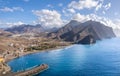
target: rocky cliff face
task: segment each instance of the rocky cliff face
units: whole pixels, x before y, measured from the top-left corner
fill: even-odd
[[[87,44],[95,43],[97,39],[98,40],[109,38],[115,37],[115,35],[111,27],[105,26],[106,25],[99,23],[101,22],[91,21],[92,20],[82,23],[76,21],[72,21],[57,31],[55,32],[50,33],[49,36],[53,37],[54,38],[61,39],[65,41],[68,41],[76,43]]]
[[[79,44],[92,44],[96,42],[96,41],[92,35],[87,35],[89,36],[86,36],[82,39],[79,41],[75,43]]]

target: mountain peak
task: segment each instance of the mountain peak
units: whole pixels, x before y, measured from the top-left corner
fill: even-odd
[[[68,23],[77,23],[79,21],[75,20],[72,20]]]
[[[98,40],[109,38],[115,37],[115,35],[112,28],[104,25],[105,24],[103,24],[99,22],[90,20],[83,23],[78,22],[74,20],[72,21],[56,32],[55,31],[54,37],[60,39],[67,41],[78,43],[76,42],[83,42],[80,40],[87,41],[86,39],[90,39],[88,41],[90,40],[91,42],[91,38],[94,43],[97,39]],[[88,43],[90,42],[86,42]]]

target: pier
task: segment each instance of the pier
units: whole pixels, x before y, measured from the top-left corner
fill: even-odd
[[[46,64],[43,64],[39,65],[29,70],[24,71],[16,73],[14,76],[32,76],[37,74],[41,72],[46,70],[46,68],[47,70],[49,66]]]

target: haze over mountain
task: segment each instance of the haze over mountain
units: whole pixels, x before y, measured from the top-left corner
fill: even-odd
[[[119,36],[120,38],[120,29],[116,28],[115,30],[114,28],[114,32],[118,38]]]
[[[43,27],[40,25],[33,26],[31,25],[19,25],[21,26],[17,26],[5,29],[5,31],[9,31],[9,32],[17,34],[26,33],[37,33],[44,32],[45,31]]]
[[[2,29],[0,29],[0,36],[4,36],[7,37],[12,35],[12,33],[10,32],[5,31]]]
[[[27,25],[23,24],[25,25],[21,25],[9,28],[8,28],[4,30],[15,34],[19,34],[30,33],[37,34],[41,33],[50,32],[57,30],[57,28],[49,28],[51,29],[47,28],[46,28],[40,25],[41,24],[33,25]]]
[[[34,26],[32,25],[23,25],[10,28],[6,29],[5,31],[6,31],[16,34],[23,34],[28,33],[39,34],[40,36],[44,36],[47,35],[48,32],[48,37],[49,37],[61,40],[68,41],[76,43],[87,44],[95,43],[97,41],[95,40],[100,40],[110,38],[115,37],[115,33],[114,33],[112,28],[105,25],[99,22],[94,21],[90,20],[83,23],[79,22],[75,20],[71,20],[70,22],[61,28],[57,29],[59,28],[45,28],[41,26],[43,25],[38,24]],[[40,34],[41,32],[43,34]]]
[[[86,44],[90,44],[90,42],[93,43],[95,43],[96,40],[99,40],[109,38],[115,37],[115,35],[112,28],[104,25],[105,24],[99,23],[101,22],[92,21],[92,20],[82,23],[78,22],[74,20],[72,20],[72,21],[68,23],[68,24],[61,28],[57,31],[53,32],[48,35],[49,36],[53,38],[60,39],[67,41],[78,43]]]

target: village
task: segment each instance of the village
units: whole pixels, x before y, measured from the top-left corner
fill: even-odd
[[[61,47],[64,47],[69,45],[72,43],[60,41],[54,39],[50,39],[38,37],[29,37],[31,38],[25,37],[6,37],[2,38],[4,37],[0,37],[0,43],[1,41],[0,46],[1,46],[0,49],[0,75],[4,75],[3,76],[11,71],[11,69],[6,63],[11,60],[18,57],[28,54],[36,52],[45,51],[43,50],[53,49]]]

